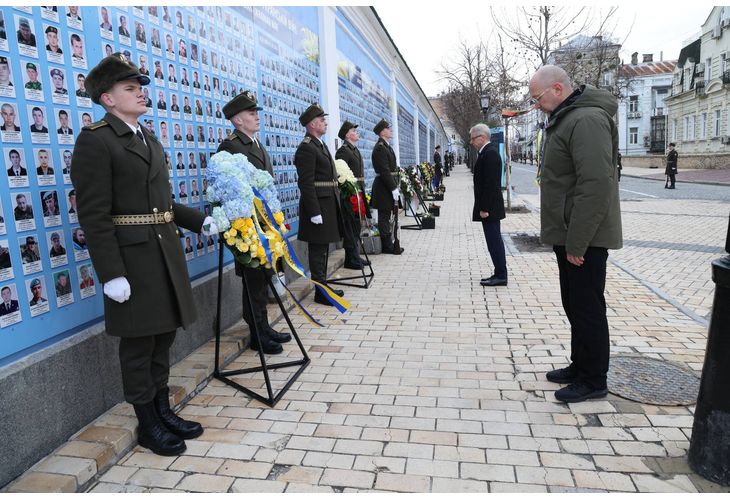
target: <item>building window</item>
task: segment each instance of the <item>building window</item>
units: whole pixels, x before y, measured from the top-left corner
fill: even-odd
[[[720,136],[721,132],[721,110],[715,110],[714,116],[713,137],[717,137]]]
[[[712,58],[707,58],[705,62],[705,69],[704,74],[706,83],[707,82],[709,82],[712,76]]]
[[[688,132],[688,140],[695,140],[695,115],[690,115],[689,117]]]
[[[638,144],[638,127],[631,127],[629,130],[629,144],[634,145]]]
[[[629,112],[632,113],[637,112],[639,103],[638,99],[638,95],[634,95],[629,97]]]
[[[672,142],[675,142],[676,144],[677,138],[677,128],[678,126],[677,119],[673,119],[672,124]]]
[[[707,131],[707,113],[702,113],[701,118],[699,139],[706,139]]]
[[[685,70],[683,82],[683,91],[687,91],[690,90],[691,80],[691,68],[686,68]]]
[[[722,78],[727,68],[726,65],[726,58],[727,54],[723,52],[723,53],[720,54],[720,59],[719,76]]]

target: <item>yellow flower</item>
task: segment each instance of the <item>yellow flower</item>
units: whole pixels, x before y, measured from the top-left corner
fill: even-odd
[[[281,212],[276,212],[274,215],[274,219],[276,223],[280,225],[282,224],[284,220],[284,216],[283,212],[279,211]]]
[[[235,246],[236,242],[237,241],[233,238],[226,238],[226,244],[229,246]]]
[[[264,246],[258,246],[257,251],[257,257],[261,258],[265,258],[266,257],[266,253],[264,248],[262,247]]]
[[[237,250],[242,253],[247,251],[247,245],[241,241],[237,241],[236,246]]]
[[[236,237],[238,233],[237,232],[235,228],[234,230],[233,226],[228,232],[228,237]]]
[[[257,252],[259,247],[257,244],[253,243],[250,246],[250,250],[254,257]]]
[[[241,232],[245,228],[245,224],[244,219],[240,218],[238,219],[237,219],[232,223],[232,227],[237,230]]]

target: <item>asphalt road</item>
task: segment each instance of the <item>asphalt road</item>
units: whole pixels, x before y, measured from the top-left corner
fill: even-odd
[[[654,180],[622,176],[620,184],[620,196],[622,200],[657,199],[681,199],[730,201],[730,186],[721,186],[684,183],[677,181],[675,190],[664,189],[664,182]],[[512,185],[516,193],[531,194],[538,194],[538,189],[534,181],[536,169],[535,165],[512,162]]]

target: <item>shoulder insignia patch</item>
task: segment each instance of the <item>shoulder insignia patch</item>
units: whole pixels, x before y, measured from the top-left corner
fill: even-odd
[[[226,140],[232,141],[239,137],[234,133],[230,133],[226,138]]]
[[[307,136],[303,139],[302,144],[309,144],[311,141],[311,137]]]
[[[102,127],[109,125],[105,120],[101,120],[96,122],[95,122],[90,125],[83,127],[84,130],[95,130]]]

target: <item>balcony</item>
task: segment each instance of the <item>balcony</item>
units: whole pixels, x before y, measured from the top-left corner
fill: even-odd
[[[706,91],[705,89],[706,83],[704,80],[700,80],[695,82],[695,95],[698,97],[706,97]]]
[[[730,84],[730,70],[726,70],[728,71],[724,71],[722,75],[722,80],[723,84]]]

